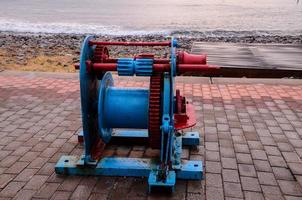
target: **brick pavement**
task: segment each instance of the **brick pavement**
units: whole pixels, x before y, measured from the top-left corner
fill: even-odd
[[[302,82],[298,80],[282,80],[274,81],[264,80],[250,81],[243,79],[213,79],[214,84],[210,84],[209,79],[203,78],[179,78],[177,86],[194,105],[197,112],[198,124],[194,129],[201,132],[202,143],[198,149],[184,149],[183,159],[202,159],[205,163],[205,180],[196,182],[177,181],[176,192],[171,196],[160,194],[147,195],[146,179],[135,178],[93,177],[77,177],[59,176],[54,173],[54,165],[62,154],[81,155],[83,147],[77,144],[77,132],[81,129],[79,87],[76,75],[71,74],[67,75],[63,74],[15,72],[0,72],[0,199],[150,199],[210,199],[278,199],[293,200],[302,199],[302,94]],[[106,149],[106,155],[113,155],[137,157],[151,157],[158,154],[158,151],[138,146],[111,146]],[[147,82],[139,78],[134,82],[127,78],[116,81],[118,85],[127,86],[148,86]],[[266,84],[255,84],[255,82],[263,82]]]

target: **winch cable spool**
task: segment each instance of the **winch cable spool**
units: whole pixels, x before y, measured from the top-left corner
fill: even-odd
[[[56,172],[60,174],[87,175],[126,176],[148,177],[149,191],[154,187],[161,187],[173,190],[176,179],[199,180],[203,178],[203,170],[202,161],[195,160],[181,161],[182,145],[195,146],[199,144],[199,132],[186,132],[183,136],[176,132],[196,125],[196,120],[193,106],[187,103],[177,90],[175,95],[174,80],[175,76],[188,72],[219,70],[219,66],[206,65],[206,55],[194,55],[183,52],[176,52],[177,42],[173,39],[168,42],[104,42],[96,41],[94,37],[88,35],[83,42],[80,58],[80,64],[75,66],[80,69],[80,85],[84,146],[84,155],[79,159],[73,156],[62,156],[56,166]],[[142,138],[147,141],[151,148],[160,149],[159,159],[138,158],[102,157],[102,152],[106,143],[112,142],[114,138],[133,142]],[[170,58],[154,58],[154,55],[148,54],[139,55],[132,58],[110,58],[107,47],[112,45],[133,46],[161,46],[170,49]],[[143,76],[150,77],[150,88],[124,88],[116,87],[110,71],[117,71],[119,76]]]

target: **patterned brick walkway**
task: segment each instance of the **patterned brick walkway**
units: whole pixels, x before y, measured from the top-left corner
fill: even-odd
[[[65,154],[80,155],[84,148],[77,144],[77,132],[81,129],[79,89],[78,81],[75,75],[67,75],[17,72],[0,72],[0,199],[127,199],[211,199],[215,200],[224,199],[278,199],[295,200],[302,199],[302,85],[302,81],[292,80],[269,81],[265,84],[252,84],[246,80],[214,79],[214,84],[210,84],[208,79],[196,78],[180,78],[177,85],[195,106],[199,124],[193,129],[201,131],[202,145],[196,150],[184,149],[183,159],[201,159],[205,161],[205,180],[196,182],[177,181],[176,192],[171,196],[160,194],[147,195],[146,179],[134,178],[92,177],[77,177],[57,176],[54,172],[54,166],[60,156]],[[136,157],[150,157],[159,152],[139,146],[110,146],[106,151],[107,155],[131,156]],[[118,85],[129,86],[149,86],[143,79],[132,82],[127,79],[117,80]]]

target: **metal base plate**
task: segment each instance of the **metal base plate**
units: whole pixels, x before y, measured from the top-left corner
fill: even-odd
[[[157,161],[153,159],[139,158],[133,158],[111,157],[106,157],[100,160],[95,167],[84,165],[84,162],[79,161],[79,158],[75,156],[62,156],[56,165],[55,170],[57,174],[72,175],[90,175],[95,176],[99,175],[108,176],[121,176],[144,177],[149,177],[150,172],[157,169]],[[203,177],[203,165],[201,161],[188,160],[190,161],[182,161],[182,166],[180,170],[175,170],[177,179],[192,180],[201,180]]]
[[[157,179],[157,171],[151,171],[149,175],[148,181],[149,187],[149,192],[150,192],[155,189],[160,188],[164,188],[162,189],[169,190],[171,192],[175,191],[174,190],[174,186],[176,182],[176,176],[175,171],[169,171],[168,175],[165,181],[165,182],[158,180]]]
[[[110,143],[113,144],[119,144],[117,143],[123,144],[127,143],[132,144],[148,144],[148,131],[144,130],[118,130],[113,133]],[[182,145],[187,146],[196,146],[200,144],[199,132],[195,131],[191,132],[186,132],[182,137]],[[78,135],[78,139],[79,143],[83,143],[83,133],[81,130]]]

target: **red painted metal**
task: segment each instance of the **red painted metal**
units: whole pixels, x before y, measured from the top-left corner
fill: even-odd
[[[210,70],[215,70],[220,69],[220,66],[213,65],[197,64],[181,64],[177,65],[177,73],[181,74],[187,72],[198,72]]]
[[[92,66],[94,71],[98,72],[111,71],[117,71],[117,63],[93,63]]]
[[[177,67],[177,71],[178,73],[193,72],[197,72],[205,70],[213,70],[221,68],[219,66],[199,64],[178,64]],[[91,63],[93,70],[97,72],[112,71],[117,71],[117,63]],[[166,72],[170,71],[170,64],[153,64],[153,71],[156,72]]]
[[[150,82],[149,89],[150,93],[149,102],[149,114],[148,123],[149,141],[151,148],[160,148],[161,142],[161,132],[160,128],[161,124],[161,110],[160,112],[161,104],[161,89],[163,86],[162,74],[155,74],[150,77]]]
[[[180,52],[178,52],[178,58],[177,56],[178,60],[178,63],[181,64],[206,64],[207,62],[207,55],[205,54],[190,54],[184,51]]]
[[[109,42],[111,41],[107,42],[93,41],[89,41],[89,45],[91,46],[94,45],[111,46],[109,45],[120,46],[167,46],[167,47],[171,46],[171,42],[170,41],[162,42]]]
[[[181,130],[187,128],[194,127],[192,126],[196,125],[196,120],[195,111],[193,105],[189,104],[186,104],[186,113],[178,114],[174,114],[174,119],[175,119],[174,123],[176,131],[177,130]]]
[[[114,58],[108,58],[102,63],[95,63],[93,67],[96,68],[97,71],[116,71],[117,69],[116,62],[117,64],[118,59]],[[170,61],[167,59],[154,59],[154,64],[169,64]],[[155,66],[155,71],[160,72],[164,71],[161,69],[162,65],[157,65],[153,66],[153,71]],[[74,66],[76,70],[79,70],[80,68],[80,63],[75,63]],[[169,68],[165,69],[163,70],[165,71],[169,71]],[[167,65],[163,66],[165,67],[169,66]],[[101,64],[103,65],[100,65]]]

